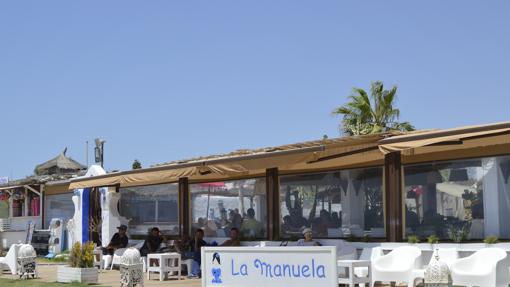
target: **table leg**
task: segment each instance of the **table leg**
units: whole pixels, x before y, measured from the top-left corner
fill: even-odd
[[[180,256],[177,260],[178,276],[178,280],[181,280],[181,261]]]
[[[349,271],[349,286],[351,287],[355,287],[354,280],[354,267],[352,266],[350,266]]]

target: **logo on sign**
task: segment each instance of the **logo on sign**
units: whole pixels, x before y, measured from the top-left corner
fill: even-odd
[[[221,274],[221,262],[219,253],[215,252],[213,255],[211,272],[213,277],[212,282],[214,284],[220,284],[222,283]]]

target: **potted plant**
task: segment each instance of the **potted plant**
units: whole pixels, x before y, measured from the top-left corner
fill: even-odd
[[[420,240],[418,236],[414,235],[410,235],[409,237],[408,235],[408,243],[413,244],[421,243],[420,242]]]
[[[488,236],[484,239],[484,243],[488,246],[490,246],[491,245],[499,242],[499,238],[496,236]]]
[[[94,284],[98,282],[98,270],[93,266],[94,260],[94,245],[91,241],[86,243],[82,246],[78,241],[73,246],[69,258],[69,266],[58,266],[57,273],[57,281],[64,283],[76,282]]]
[[[439,238],[434,234],[431,235],[427,237],[427,242],[431,245],[431,249],[434,250],[434,245],[438,243],[439,243]]]

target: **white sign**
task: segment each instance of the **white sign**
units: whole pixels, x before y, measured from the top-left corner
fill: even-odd
[[[323,287],[338,287],[336,247],[332,246],[322,246],[319,247],[202,247],[202,287]]]

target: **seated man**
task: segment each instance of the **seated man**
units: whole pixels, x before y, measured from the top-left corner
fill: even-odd
[[[247,218],[244,219],[241,226],[241,232],[245,239],[246,238],[252,238],[257,237],[262,235],[262,226],[260,222],[255,219],[255,212],[253,208],[249,208],[247,211]]]
[[[230,238],[224,242],[221,246],[240,246],[239,231],[239,229],[235,228],[231,228],[230,233]]]
[[[298,240],[297,245],[298,246],[320,246],[322,245],[318,242],[313,240],[312,235],[312,229],[308,228],[305,228],[302,233],[303,233],[304,239],[302,239]]]
[[[117,227],[118,231],[119,232],[115,233],[107,247],[103,249],[103,254],[106,255],[113,255],[115,251],[116,250],[120,248],[126,248],[128,244],[127,230],[127,226],[125,225],[119,225],[121,226]]]
[[[145,241],[144,244],[140,250],[140,254],[144,257],[148,255],[146,254],[153,253],[157,253],[160,246],[163,241],[163,237],[161,235],[158,227],[153,227],[150,232]]]
[[[197,229],[193,239],[189,241],[186,247],[187,252],[186,253],[186,257],[193,259],[192,270],[187,276],[191,278],[196,278],[201,276],[201,272],[200,268],[201,262],[201,248],[208,245],[203,239],[204,235],[204,231],[201,229]]]

